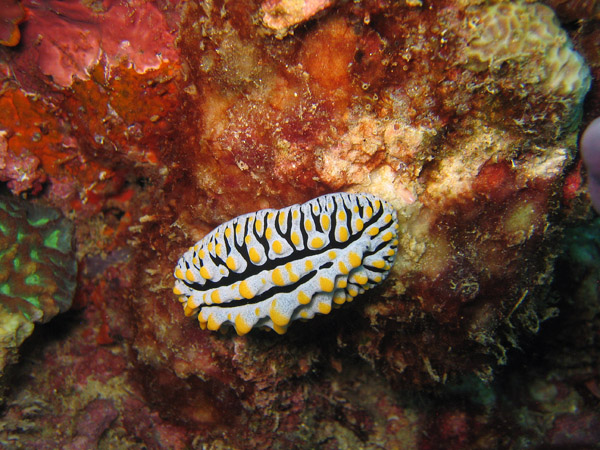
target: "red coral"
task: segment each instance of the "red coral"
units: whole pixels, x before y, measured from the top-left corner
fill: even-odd
[[[0,181],[8,182],[8,187],[13,193],[18,194],[29,190],[34,195],[42,190],[42,185],[46,180],[46,174],[39,168],[40,162],[38,158],[26,150],[19,155],[14,155],[8,148],[6,139],[0,135]]]
[[[165,19],[155,6],[148,2],[136,1],[125,4],[116,0],[105,2],[104,9],[97,11],[75,0],[38,2],[27,0],[25,4],[30,14],[23,36],[22,50],[14,57],[14,70],[24,85],[37,90],[41,89],[44,80],[35,79],[31,77],[30,67],[37,66],[57,85],[63,87],[70,86],[74,79],[86,80],[90,78],[90,71],[104,58],[108,68],[120,65],[123,60],[141,74],[149,69],[159,67],[163,61],[172,61],[177,59],[177,53],[174,48],[174,36],[170,33]]]
[[[15,46],[19,43],[20,35],[18,24],[22,22],[25,16],[25,13],[18,0],[0,0],[0,45],[9,46]]]
[[[503,202],[507,197],[515,192],[515,175],[511,168],[510,162],[504,161],[493,163],[488,161],[480,170],[473,184],[473,191],[497,203]]]
[[[582,168],[582,160],[580,160],[574,168],[566,175],[564,184],[563,189],[563,198],[567,203],[576,198],[578,194],[582,192],[583,183]]]

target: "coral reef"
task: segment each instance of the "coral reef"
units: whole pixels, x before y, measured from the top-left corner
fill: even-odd
[[[142,358],[153,364],[173,350],[171,363],[181,377],[194,373],[207,378],[208,365],[175,355],[196,352],[200,346],[213,354],[222,352],[221,343],[182,327],[181,336],[164,332],[177,316],[169,303],[158,314],[154,305],[163,299],[164,272],[185,247],[183,236],[201,237],[218,222],[255,209],[280,206],[309,198],[328,188],[372,192],[389,201],[399,212],[400,235],[399,256],[384,292],[352,313],[364,316],[349,333],[332,325],[329,338],[394,376],[420,383],[443,381],[457,372],[472,371],[490,378],[495,364],[506,361],[506,352],[521,331],[535,332],[552,311],[544,302],[558,228],[553,223],[563,173],[574,153],[573,133],[561,125],[576,118],[589,82],[589,71],[545,6],[538,20],[526,4],[511,5],[560,42],[571,69],[584,75],[581,84],[546,79],[532,80],[515,90],[515,76],[530,71],[516,59],[511,73],[490,65],[475,68],[460,55],[482,36],[477,26],[467,28],[456,10],[441,7],[426,13],[408,6],[382,11],[348,7],[322,20],[319,27],[305,29],[301,39],[260,40],[252,22],[226,22],[219,31],[183,34],[180,47],[189,65],[194,90],[188,101],[186,117],[198,117],[182,125],[179,147],[198,150],[174,155],[181,170],[165,183],[166,197],[183,185],[187,187],[178,200],[178,214],[166,208],[159,212],[177,225],[167,243],[159,241],[165,225],[150,222],[144,227],[153,251],[140,254],[140,261],[151,259],[156,263],[152,274],[142,274],[132,295],[141,319],[154,317],[137,344]],[[554,43],[531,47],[529,34],[515,34],[513,39],[539,61],[544,70],[555,61]],[[191,30],[196,20],[214,21],[212,10],[189,8],[182,24]],[[467,9],[463,13],[489,21],[489,10]],[[305,353],[319,361],[320,352],[305,343]],[[271,348],[274,361],[290,348]],[[437,27],[423,24],[444,24],[444,40],[439,39]],[[426,345],[431,341],[448,343],[440,348]],[[537,114],[536,105],[543,105],[546,115]],[[521,101],[524,93],[531,94],[531,103]],[[231,348],[219,360],[231,359]],[[226,370],[223,363],[217,363],[218,372]],[[402,15],[402,23],[390,19]],[[532,139],[532,128],[540,134]]]
[[[74,209],[87,218],[106,208],[106,200],[115,204],[134,193],[130,186],[148,175],[131,169],[135,164],[151,168],[157,164],[161,146],[173,131],[167,121],[168,114],[179,105],[174,79],[179,78],[177,55],[172,47],[174,38],[165,17],[150,3],[136,4],[132,14],[124,14],[125,6],[118,2],[106,2],[105,9],[97,10],[88,8],[77,2],[44,2],[30,5],[28,20],[19,49],[0,49],[4,83],[0,103],[0,150],[0,176],[19,192],[26,190],[34,194],[44,187],[53,201],[67,213]],[[95,44],[98,58],[87,61],[87,52]],[[45,72],[32,72],[30,68],[39,65]],[[145,27],[153,28],[152,34],[141,31]],[[58,45],[62,38],[66,39],[69,45]]]
[[[38,64],[42,74],[47,76],[51,82],[61,87],[70,86],[76,80],[89,80],[92,76],[92,71],[100,62],[104,63],[108,75],[111,68],[118,67],[122,61],[139,73],[158,68],[164,61],[176,59],[177,55],[173,48],[174,37],[169,33],[164,17],[153,4],[136,0],[127,4],[112,0],[105,3],[97,9],[88,7],[76,1],[63,2],[57,1],[40,2],[24,1],[23,6],[28,9],[29,16],[22,37],[22,46],[31,50],[19,52],[13,55],[12,64],[17,78],[25,87],[39,89],[39,81],[32,78],[27,68],[33,63]]]
[[[469,66],[476,70],[500,71],[509,69],[511,88],[517,90],[534,91],[538,90],[550,98],[555,97],[560,102],[571,101],[570,107],[580,105],[583,98],[589,89],[591,80],[589,70],[582,57],[574,50],[566,32],[562,30],[552,9],[537,3],[530,4],[518,2],[501,2],[489,5],[469,8],[467,12],[470,26],[474,31],[470,38],[465,52]]]
[[[563,232],[592,217],[583,164],[577,154],[578,126],[600,116],[600,34],[593,3],[583,2],[576,21],[562,29],[550,8],[535,2],[449,0],[388,2],[266,1],[229,2],[108,0],[103,2],[23,0],[27,15],[18,47],[0,46],[0,174],[8,188],[60,208],[75,224],[80,275],[73,309],[36,329],[19,350],[27,356],[12,368],[0,424],[0,445],[13,448],[383,448],[517,448],[551,445],[587,445],[597,439],[598,373],[592,361],[567,357],[597,353],[595,308],[583,301],[586,292],[597,295],[596,271],[585,255],[594,255],[597,240],[591,237],[570,244],[554,270]],[[280,335],[258,329],[243,336],[205,331],[186,317],[172,291],[173,267],[190,246],[233,217],[267,208],[280,209],[332,192],[369,193],[387,201],[397,212],[399,231],[398,255],[386,281],[329,316],[319,316]]]
[[[2,326],[0,332],[0,373],[8,363],[16,361],[17,349],[32,332],[36,322],[47,322],[60,312],[70,309],[75,289],[77,268],[72,241],[73,233],[72,224],[55,209],[40,205],[28,203],[2,194],[0,201],[0,313]]]

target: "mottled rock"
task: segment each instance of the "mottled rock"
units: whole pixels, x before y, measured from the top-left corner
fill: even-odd
[[[274,41],[263,38],[249,21],[231,21],[202,34],[192,31],[180,41],[195,88],[189,99],[189,116],[199,118],[182,126],[181,146],[192,150],[175,156],[180,172],[164,186],[167,192],[180,192],[170,241],[158,249],[158,273],[140,278],[141,292],[132,293],[135,299],[147,299],[150,289],[170,283],[166,272],[176,256],[220,222],[245,212],[303,201],[325,190],[370,191],[389,201],[398,210],[400,227],[399,256],[386,287],[370,299],[357,299],[352,332],[344,328],[332,312],[329,333],[330,344],[350,348],[372,364],[385,367],[389,375],[419,383],[442,382],[458,372],[474,372],[487,379],[497,363],[506,363],[506,352],[516,340],[516,330],[534,332],[551,312],[544,303],[560,221],[554,218],[563,174],[576,151],[572,126],[579,116],[583,97],[589,86],[589,71],[548,7],[508,3],[461,8],[449,3],[426,11],[402,5],[382,11],[371,5],[363,9],[349,5],[319,21],[319,26],[296,32],[295,37]],[[210,364],[173,355],[178,373],[220,378],[233,376],[227,360],[237,339],[216,341],[192,330],[164,331],[177,316],[169,303],[145,328],[149,332],[138,345],[146,361],[169,358],[167,348],[185,355],[201,341],[205,351],[224,355]],[[503,25],[510,34],[512,46],[486,38]],[[190,27],[207,10],[190,9],[183,23]],[[269,348],[273,361],[292,351],[288,345]],[[254,70],[237,70],[236,53],[255,62],[243,63]],[[303,349],[311,359],[319,359],[320,350],[305,342]],[[525,34],[511,20],[519,14],[527,19]],[[529,57],[538,61],[539,76],[526,79],[531,73]],[[506,23],[491,13],[506,8]],[[141,317],[147,316],[148,302],[139,305]],[[253,379],[260,380],[265,374],[255,366]],[[564,73],[551,70],[556,64],[567,69]],[[249,341],[262,349],[260,337]],[[153,330],[161,337],[147,341]],[[308,333],[297,324],[295,334]],[[153,348],[157,339],[165,348]]]
[[[31,191],[32,195],[38,193],[42,188],[42,184],[46,179],[46,175],[39,166],[40,162],[38,158],[26,150],[17,156],[8,149],[7,141],[4,136],[0,135],[0,181],[6,182],[9,189],[15,194],[20,194],[26,191]]]
[[[278,38],[282,38],[289,33],[289,29],[309,19],[316,14],[333,4],[335,0],[266,0],[261,4],[262,20],[264,25],[268,28],[273,30]]]
[[[0,45],[8,46],[12,47],[17,45],[20,40],[20,31],[18,25],[25,19],[25,12],[18,0],[2,0],[0,3]]]
[[[557,67],[587,69],[574,50],[584,55],[598,80],[598,28],[588,18],[568,26],[569,39],[548,9],[532,2],[483,2],[476,0],[339,2],[314,14],[301,12],[281,39],[263,23],[265,2],[130,2],[128,15],[121,1],[31,3],[31,16],[20,46],[0,49],[0,120],[9,151],[20,156],[25,149],[37,157],[49,181],[39,193],[76,219],[83,267],[76,311],[55,327],[40,327],[18,371],[20,384],[10,393],[0,423],[0,446],[55,449],[70,443],[113,448],[316,448],[438,448],[505,448],[568,443],[572,430],[583,433],[573,443],[593,443],[599,379],[592,363],[596,325],[591,307],[565,322],[557,313],[556,296],[569,297],[561,289],[548,294],[562,225],[590,213],[575,144],[585,86]],[[288,206],[331,191],[370,192],[388,200],[399,213],[401,253],[387,282],[326,316],[292,324],[285,337],[256,330],[243,337],[202,331],[196,321],[185,317],[171,292],[176,258],[218,224],[246,212]],[[467,56],[470,44],[481,44],[501,19],[489,13],[504,9],[523,16],[522,28],[503,28],[527,58],[509,52],[501,39],[486,48],[503,63]],[[552,325],[566,352],[529,341],[529,336]],[[563,372],[545,373],[531,362],[542,352],[565,364]],[[599,114],[596,84],[583,107],[586,124]],[[581,293],[591,292],[595,277],[583,277]],[[497,365],[512,364],[494,384]],[[89,50],[80,38],[88,33]]]
[[[90,8],[78,2],[61,2],[53,1],[41,3],[27,0],[22,3],[29,11],[27,26],[24,30],[21,43],[25,48],[30,47],[30,51],[17,53],[13,62],[17,76],[28,88],[38,84],[39,80],[28,78],[27,66],[33,62],[38,64],[42,73],[48,77],[47,82],[62,87],[71,86],[74,80],[89,80],[94,67],[105,59],[107,70],[125,62],[140,73],[159,67],[163,61],[176,58],[176,53],[173,48],[173,38],[166,30],[167,26],[164,18],[153,4],[142,2],[134,2],[126,5],[110,1],[96,9]]]
[[[72,441],[64,444],[64,448],[70,450],[83,450],[91,448],[97,448],[99,438],[107,429],[110,425],[118,416],[118,412],[110,400],[97,399],[89,403],[82,412],[81,416],[75,425],[76,429],[76,433]]]

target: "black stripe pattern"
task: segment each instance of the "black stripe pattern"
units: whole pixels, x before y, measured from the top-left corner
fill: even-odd
[[[328,314],[333,306],[341,305],[386,279],[394,261],[398,244],[398,227],[396,211],[389,203],[370,194],[335,193],[322,196],[299,205],[295,205],[278,210],[267,209],[240,216],[220,225],[192,247],[180,258],[174,272],[176,280],[173,292],[178,296],[187,316],[197,314],[202,329],[216,330],[226,323],[233,325],[238,334],[244,335],[254,327],[269,327],[281,334],[285,333],[290,322],[296,319],[310,319],[316,314]]]

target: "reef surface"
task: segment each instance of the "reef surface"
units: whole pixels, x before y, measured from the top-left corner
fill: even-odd
[[[399,1],[268,0],[234,1],[0,1],[0,178],[7,195],[54,206],[75,224],[77,289],[71,310],[36,328],[20,347],[21,361],[4,369],[0,444],[13,448],[447,448],[529,448],[539,446],[591,446],[599,442],[599,227],[590,203],[578,148],[579,131],[600,113],[600,32],[597,2],[585,2],[576,10],[565,2]],[[399,227],[398,256],[387,281],[354,301],[306,323],[295,321],[284,336],[256,329],[244,336],[202,330],[197,320],[187,317],[172,292],[176,260],[192,245],[218,225],[242,214],[266,208],[280,208],[338,191],[373,193],[396,208]]]

